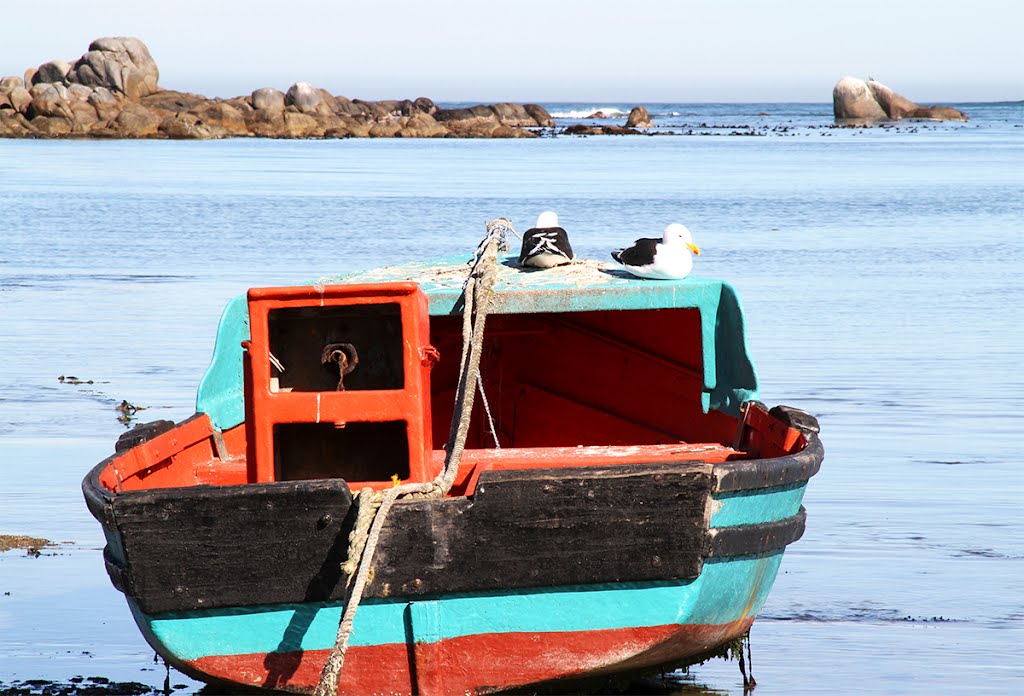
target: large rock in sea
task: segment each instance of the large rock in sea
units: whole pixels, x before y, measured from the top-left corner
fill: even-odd
[[[501,124],[497,115],[488,105],[477,105],[469,108],[438,109],[434,115],[434,119],[445,126],[454,134],[460,137],[490,137]]]
[[[28,121],[23,114],[11,109],[0,108],[0,137],[27,137],[32,133],[32,129]]]
[[[6,96],[16,112],[25,115],[33,99],[30,92],[22,86],[17,86]]]
[[[459,137],[495,137],[499,138],[518,137],[533,137],[533,133],[523,130],[523,127],[550,127],[555,123],[548,113],[539,105],[531,104],[521,105],[509,103],[500,103],[493,105],[478,105],[466,108],[438,109],[433,115],[435,120]]]
[[[294,112],[286,110],[283,115],[283,125],[282,136],[289,138],[300,138],[323,137],[325,130],[313,116],[300,112]]]
[[[67,99],[69,95],[64,85],[43,84],[34,85],[30,92],[32,99],[26,112],[27,117],[34,120],[39,117],[58,117],[73,120],[74,116]]]
[[[115,120],[120,113],[121,109],[121,103],[108,88],[99,87],[94,89],[88,98],[88,102],[96,111],[100,121],[106,126]]]
[[[426,97],[418,97],[412,102],[417,110],[432,116],[439,109],[432,100]]]
[[[537,104],[528,103],[524,105],[525,110],[527,111],[534,120],[538,126],[547,128],[555,126],[555,121],[543,107]]]
[[[7,76],[0,79],[0,95],[4,94],[8,94],[16,88],[25,86],[22,78],[17,76]]]
[[[65,76],[67,83],[80,83],[88,86],[103,87],[122,94],[130,100],[137,100],[157,91],[159,74],[157,66],[144,43],[136,37],[106,37],[94,41],[90,44],[88,52],[75,62]]]
[[[417,138],[444,137],[449,133],[448,129],[437,122],[430,114],[418,110],[411,115],[398,120],[400,128],[395,134],[396,137],[413,137]]]
[[[524,105],[512,103],[497,103],[490,106],[492,110],[498,118],[501,125],[505,125],[515,127],[534,127],[538,125],[535,119],[526,109]]]
[[[833,106],[835,118],[839,120],[863,120],[870,121],[887,119],[888,115],[878,102],[864,80],[850,76],[846,76],[839,80],[833,90]]]
[[[251,95],[251,100],[253,108],[258,110],[262,109],[279,112],[283,112],[286,104],[286,95],[282,92],[274,88],[266,87],[253,91]]]
[[[967,121],[968,117],[962,112],[951,107],[937,106],[921,106],[901,96],[885,85],[873,80],[866,81],[847,75],[839,80],[833,90],[833,101],[834,115],[837,120],[847,122],[869,122],[881,120],[897,120],[906,118]]]
[[[235,106],[224,102],[210,102],[193,109],[192,111],[203,123],[212,128],[222,131],[223,136],[246,136],[250,134],[245,122],[244,114]]]
[[[127,103],[110,126],[122,137],[137,138],[148,137],[156,135],[162,120],[148,109],[141,105],[134,103]]]
[[[56,60],[45,63],[38,67],[32,78],[32,84],[47,83],[63,83],[72,65],[66,61]]]
[[[160,90],[139,100],[139,103],[149,109],[162,118],[175,115],[182,112],[194,110],[209,101],[207,97],[197,94],[168,90]]]
[[[625,126],[627,128],[652,128],[654,124],[646,108],[642,106],[636,106],[629,113]]]
[[[319,89],[307,82],[301,81],[292,85],[287,92],[285,96],[285,104],[289,106],[295,106],[298,111],[304,114],[313,114],[318,112],[324,100],[324,96],[320,89]]]
[[[245,114],[245,119],[246,125],[252,134],[258,137],[276,138],[281,137],[284,125],[283,110],[279,110],[272,108],[258,108],[250,112]]]

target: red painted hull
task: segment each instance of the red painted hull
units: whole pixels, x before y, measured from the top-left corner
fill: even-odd
[[[673,625],[578,632],[481,634],[415,645],[414,649],[402,643],[372,646],[349,647],[338,693],[353,695],[418,693],[424,695],[485,693],[560,679],[585,678],[684,662],[745,633],[753,621],[753,617],[721,625]],[[312,650],[303,652],[210,656],[185,663],[204,678],[297,692],[311,692],[316,685],[330,650]]]

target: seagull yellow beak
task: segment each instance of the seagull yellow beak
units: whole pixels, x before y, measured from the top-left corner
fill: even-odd
[[[701,253],[699,248],[695,244],[691,243],[687,243],[687,247],[696,255],[700,255]]]

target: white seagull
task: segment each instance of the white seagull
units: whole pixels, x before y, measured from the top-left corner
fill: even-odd
[[[631,247],[612,252],[613,259],[623,265],[628,272],[639,277],[651,279],[680,279],[686,277],[693,268],[693,254],[700,255],[700,250],[693,242],[691,232],[683,224],[673,223],[665,228],[662,239],[644,238],[636,240]]]
[[[520,265],[542,268],[549,268],[570,263],[574,257],[567,233],[559,224],[557,214],[552,211],[545,211],[538,216],[536,226],[526,231],[523,240],[519,261]]]

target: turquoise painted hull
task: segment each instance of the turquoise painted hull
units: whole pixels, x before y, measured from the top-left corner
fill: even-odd
[[[573,653],[575,668],[548,675],[530,669],[502,671],[509,680],[502,688],[553,678],[582,678],[603,673],[609,663],[633,665],[637,670],[657,665],[686,664],[744,633],[766,601],[780,567],[784,548],[770,553],[707,559],[699,576],[689,580],[538,588],[514,591],[453,594],[435,597],[367,599],[359,607],[349,645],[351,655],[364,654],[368,660],[395,659],[415,646],[450,652],[464,650],[485,655],[493,645],[510,661],[529,666],[538,645],[545,651]],[[334,644],[342,608],[340,601],[201,610],[148,615],[129,599],[134,616],[152,646],[180,669],[204,679],[229,681],[303,692],[312,689],[324,660]],[[806,483],[714,496],[712,527],[721,528],[785,520],[799,512]],[[357,681],[342,689],[342,693],[380,693],[381,684]],[[290,674],[274,676],[275,658],[297,666]],[[399,678],[394,692],[403,692]]]
[[[585,632],[637,627],[659,627],[671,623],[682,626],[728,624],[752,617],[764,606],[784,554],[780,551],[762,556],[708,560],[700,577],[687,581],[551,588],[498,594],[486,593],[445,596],[429,600],[365,600],[359,606],[350,643],[354,647],[421,641],[424,637],[412,634],[406,620],[409,612],[433,611],[436,615],[437,631],[425,640],[441,640],[481,634]],[[136,616],[166,651],[184,662],[215,655],[327,650],[334,645],[341,612],[341,602],[251,607],[147,616],[136,609]]]

